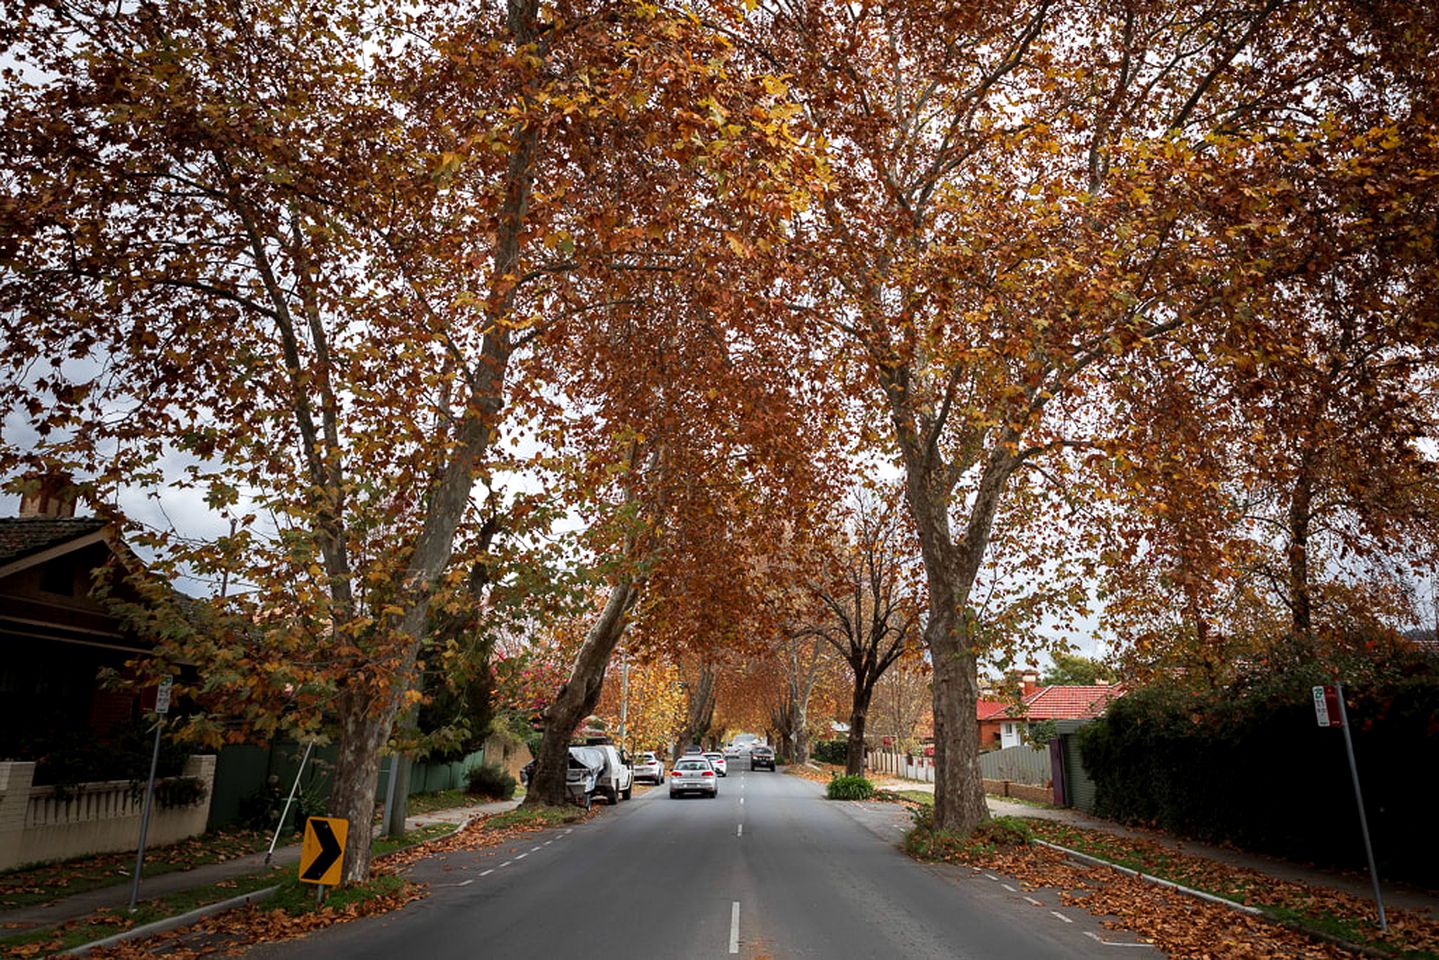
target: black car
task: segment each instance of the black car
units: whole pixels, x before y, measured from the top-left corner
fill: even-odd
[[[775,754],[773,749],[766,745],[757,744],[752,747],[750,753],[750,767],[751,771],[766,766],[772,773],[775,769]]]

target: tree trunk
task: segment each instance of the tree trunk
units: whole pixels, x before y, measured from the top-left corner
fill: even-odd
[[[329,814],[348,820],[349,831],[342,875],[345,884],[363,882],[368,878],[371,847],[371,830],[380,765],[380,751],[388,737],[389,723],[377,723],[372,712],[374,701],[358,688],[346,688],[337,699],[338,745],[339,749],[329,803]]]
[[[854,690],[850,715],[846,757],[846,775],[863,775],[864,769],[865,731],[868,711],[874,688],[868,684],[856,683]]]
[[[707,661],[702,661],[699,676],[695,686],[691,688],[685,726],[675,747],[672,759],[679,759],[687,747],[700,741],[709,731],[712,721],[716,695],[714,670]]]
[[[525,806],[560,806],[569,802],[566,785],[570,740],[579,723],[593,711],[599,700],[608,662],[626,627],[628,613],[639,593],[638,587],[630,580],[613,585],[605,607],[591,628],[577,656],[569,678],[561,688],[554,701],[544,712],[545,728],[534,773],[524,801]]]
[[[1295,480],[1288,516],[1289,542],[1287,554],[1289,598],[1292,614],[1292,631],[1295,637],[1312,650],[1314,639],[1309,571],[1308,539],[1312,512],[1312,480],[1310,458],[1307,453],[1301,460],[1300,468]]]
[[[936,615],[938,611],[933,605],[925,636],[933,656],[933,701],[935,736],[935,803],[934,820],[936,828],[967,836],[988,817],[978,757],[978,728],[976,705],[978,697],[977,666],[970,647],[966,625],[960,617],[949,611]]]

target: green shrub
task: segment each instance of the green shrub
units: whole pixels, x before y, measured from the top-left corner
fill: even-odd
[[[1439,659],[1403,645],[1380,646],[1326,665],[1296,657],[1284,665],[1256,667],[1225,688],[1203,691],[1165,684],[1139,689],[1113,703],[1102,719],[1081,729],[1078,743],[1084,768],[1096,784],[1096,813],[1121,822],[1153,825],[1179,835],[1303,861],[1362,868],[1365,863],[1342,731],[1316,726],[1311,686],[1331,682],[1330,669],[1342,676],[1375,856],[1382,876],[1433,881],[1433,864],[1439,860],[1439,831],[1414,828],[1432,820],[1432,796],[1414,777],[1439,755]]]
[[[824,740],[813,742],[810,757],[817,762],[822,763],[842,765],[847,762],[847,740],[839,739],[837,740]]]
[[[832,778],[827,786],[827,798],[834,800],[866,800],[871,798],[875,791],[874,785],[866,777],[855,775]]]
[[[485,764],[472,768],[468,771],[466,788],[468,793],[496,800],[510,799],[515,793],[517,782],[512,776],[498,766],[491,764]]]

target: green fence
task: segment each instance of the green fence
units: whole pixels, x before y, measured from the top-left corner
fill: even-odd
[[[237,824],[254,815],[255,811],[273,806],[277,795],[281,804],[293,785],[305,750],[304,744],[285,742],[268,746],[228,745],[218,753],[208,824],[210,829]],[[463,787],[468,770],[484,761],[482,749],[452,763],[417,763],[412,768],[408,795]],[[334,745],[314,746],[300,781],[299,794],[302,802],[323,805],[329,794],[338,750]],[[383,800],[387,789],[391,758],[384,758],[377,785],[376,800]]]

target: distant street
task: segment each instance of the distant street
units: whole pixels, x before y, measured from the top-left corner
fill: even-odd
[[[1060,905],[1050,891],[1023,893],[1006,878],[985,876],[966,868],[924,866],[909,859],[897,847],[908,817],[899,805],[828,802],[817,783],[766,771],[748,772],[738,760],[716,799],[670,799],[662,786],[574,828],[558,828],[481,852],[453,854],[417,865],[412,876],[431,885],[429,897],[394,914],[336,926],[299,941],[255,947],[247,956],[285,958],[397,958],[515,960],[535,958],[712,958],[860,960],[916,960],[974,958],[1160,957],[1160,951],[1102,927],[1083,911]]]

